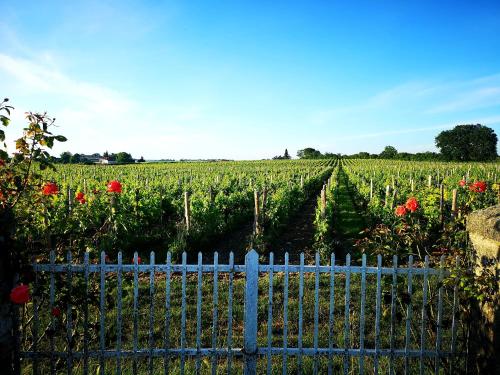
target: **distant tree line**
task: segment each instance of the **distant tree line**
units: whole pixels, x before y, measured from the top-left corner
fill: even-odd
[[[66,151],[61,153],[59,158],[55,158],[55,162],[66,164],[94,164],[104,160],[118,164],[122,164],[135,163],[136,160],[132,157],[130,153],[125,152],[111,153],[105,152],[101,156],[98,152],[90,155],[81,154],[77,153],[73,154],[68,151]],[[144,158],[142,157],[136,161],[139,162],[145,162]]]
[[[287,149],[286,148],[283,156],[279,155],[280,156],[275,156],[274,155],[273,160],[286,160],[291,159],[291,156],[289,154]]]
[[[369,159],[388,159],[403,160],[426,161],[436,160],[449,161],[492,161],[498,159],[497,148],[497,136],[493,129],[479,124],[474,125],[459,125],[450,130],[443,131],[436,136],[435,143],[440,152],[438,153],[429,151],[416,153],[400,152],[393,146],[386,146],[383,151],[378,154],[373,154],[366,152],[361,152],[350,155],[343,155],[344,158]],[[318,150],[309,147],[298,151],[297,156],[302,159],[311,159],[330,158],[337,157],[337,154],[327,153],[323,154]]]
[[[340,156],[340,155],[328,152],[322,153],[320,151],[313,148],[307,147],[309,148],[302,149],[297,151],[297,156],[301,159],[327,159],[336,158]]]

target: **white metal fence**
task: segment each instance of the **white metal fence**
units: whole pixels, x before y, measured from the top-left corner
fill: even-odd
[[[450,273],[442,267],[430,268],[428,257],[423,266],[415,267],[411,255],[403,267],[394,255],[391,266],[382,267],[382,257],[378,256],[376,266],[368,266],[365,254],[359,265],[352,265],[350,255],[346,256],[345,265],[336,265],[334,253],[328,265],[322,265],[318,253],[313,265],[305,265],[303,253],[298,264],[290,264],[286,253],[284,264],[274,265],[273,254],[269,253],[269,264],[260,264],[257,252],[253,250],[246,254],[244,265],[235,265],[232,252],[228,264],[219,264],[216,252],[213,264],[203,264],[201,253],[196,264],[187,264],[187,255],[183,253],[182,264],[173,264],[168,252],[166,264],[156,264],[153,252],[148,264],[138,264],[137,253],[129,264],[125,264],[120,253],[116,264],[110,264],[103,252],[99,263],[91,263],[87,252],[82,263],[75,263],[69,253],[65,263],[56,262],[55,253],[50,254],[50,264],[35,264],[34,296],[30,314],[23,314],[18,351],[24,373],[149,373],[225,373],[345,373],[431,373],[454,372],[457,357],[458,301],[458,285],[446,286],[442,282]]]

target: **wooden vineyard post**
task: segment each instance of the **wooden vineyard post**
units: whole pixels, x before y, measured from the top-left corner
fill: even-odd
[[[163,203],[164,195],[164,191],[163,187],[160,187],[159,191],[160,197],[159,203],[160,213],[160,219],[159,217],[160,224],[163,224],[163,218],[164,214],[163,207],[164,207]]]
[[[260,207],[259,203],[260,199],[260,195],[258,191],[256,189],[254,192],[254,232],[257,236],[261,233],[260,222]]]
[[[392,200],[390,205],[391,211],[394,207],[394,205],[396,201],[397,195],[397,189],[394,189],[392,197]]]
[[[68,214],[71,214],[73,201],[73,193],[71,187],[68,187]]]
[[[134,204],[134,212],[137,217],[138,214],[138,209],[140,197],[139,189],[135,189]]]
[[[321,216],[323,220],[326,216],[326,187],[324,184],[323,187],[321,191]]]
[[[386,188],[385,197],[385,201],[384,206],[387,207],[388,207],[389,203],[390,187],[390,185],[387,185]]]
[[[190,219],[190,194],[187,190],[185,193],[184,191],[184,198],[185,214],[185,218],[186,230],[189,231],[190,229],[191,224]]]
[[[214,192],[212,187],[210,185],[209,190],[209,196],[210,204],[213,205],[215,198]]]
[[[432,185],[432,175],[429,175],[428,178],[428,187],[430,188]]]
[[[456,217],[457,209],[457,189],[453,189],[452,194],[452,217],[454,218]]]
[[[267,189],[265,186],[262,193],[262,199],[261,216],[262,223],[264,223],[265,219],[265,215],[267,196]]]
[[[302,190],[304,187],[304,178],[302,174],[300,180],[300,186]]]
[[[414,192],[414,181],[415,180],[411,179],[411,192]]]
[[[370,202],[373,198],[373,179],[370,179]]]
[[[442,184],[440,184],[440,223],[443,224],[444,222],[444,185]]]

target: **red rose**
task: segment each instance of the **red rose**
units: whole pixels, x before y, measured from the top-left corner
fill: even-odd
[[[47,182],[43,187],[43,194],[46,195],[54,195],[60,193],[56,184],[52,182]]]
[[[477,181],[470,185],[469,189],[474,192],[477,192],[482,193],[486,191],[487,187],[487,186],[486,182],[482,181]]]
[[[81,203],[82,204],[84,204],[86,201],[84,193],[80,192],[78,192],[75,197],[75,199]]]
[[[408,199],[405,205],[405,208],[410,211],[413,212],[415,212],[418,208],[419,207],[417,199],[414,197],[412,197]]]
[[[465,180],[461,180],[459,183],[459,186],[463,187],[467,185],[465,184],[467,184]]]
[[[120,182],[116,180],[112,180],[114,181],[110,181],[107,186],[107,192],[116,193],[121,193],[122,191],[122,187]]]
[[[53,307],[52,311],[51,312],[52,316],[56,317],[56,318],[60,317],[61,313],[61,310],[57,307]]]
[[[30,292],[29,287],[30,286],[21,284],[22,285],[16,286],[18,287],[13,288],[10,294],[10,299],[13,303],[18,304],[23,304],[27,303],[30,299]]]
[[[404,205],[400,205],[396,207],[395,211],[395,215],[398,216],[404,216],[406,213],[406,209]]]
[[[141,264],[141,258],[139,255],[137,258],[137,264]],[[132,263],[134,263],[134,259],[132,257]]]

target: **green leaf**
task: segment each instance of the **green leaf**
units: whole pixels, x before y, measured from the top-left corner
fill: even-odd
[[[0,140],[2,143],[5,139],[5,132],[2,130],[0,130]]]
[[[53,146],[54,141],[54,137],[46,137],[45,139],[47,147],[52,148]]]
[[[3,126],[8,126],[10,122],[9,118],[5,117],[7,116],[0,115],[0,121],[2,122]]]
[[[57,135],[56,137],[55,135],[55,139],[60,142],[66,142],[67,140],[67,138],[61,135]]]

